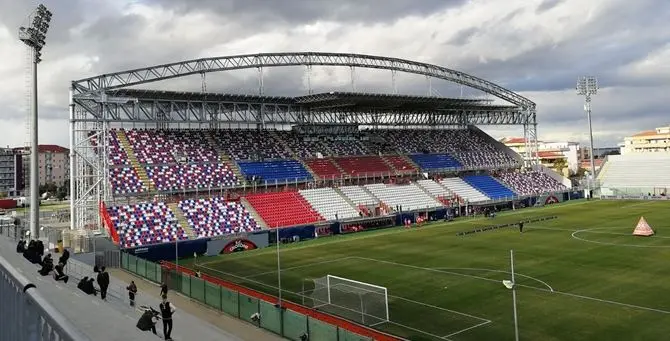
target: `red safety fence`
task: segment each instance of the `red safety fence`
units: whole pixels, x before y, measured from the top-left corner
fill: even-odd
[[[334,316],[288,301],[282,301],[281,306],[285,308],[335,326],[342,328],[354,333],[380,341],[400,341],[405,340],[355,323],[345,319]],[[275,305],[278,301],[277,297],[244,287],[216,277],[205,274],[201,274],[201,278],[205,281],[219,285],[228,289],[236,291],[245,295],[265,301]],[[195,277],[195,272],[191,269],[176,265],[170,262],[161,261],[161,266],[164,268],[178,271]]]
[[[112,240],[113,240],[116,245],[119,245],[119,237],[117,232],[112,223],[111,218],[108,213],[106,209],[106,206],[104,202],[100,202],[100,214],[102,218],[103,223],[109,232],[110,235]]]

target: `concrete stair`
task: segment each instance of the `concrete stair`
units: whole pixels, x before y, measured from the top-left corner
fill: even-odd
[[[124,131],[119,129],[116,133],[119,143],[125,151],[132,166],[138,175],[139,178],[147,189],[150,192],[155,190],[153,183],[149,178],[147,173],[145,169],[139,162],[136,157],[134,149],[128,139]]]
[[[320,178],[302,159],[297,159],[310,174],[314,180],[320,180]]]
[[[415,169],[415,171],[419,171],[422,169],[407,155],[403,154],[399,155],[409,164],[413,166]]]
[[[219,156],[221,160],[221,162],[229,167],[238,180],[240,185],[242,185],[246,184],[246,181],[241,169],[237,163],[231,159],[228,155],[223,152],[221,152]]]
[[[188,220],[183,213],[183,211],[179,208],[177,203],[171,203],[166,206],[171,209],[175,216],[179,225],[184,231],[187,236],[191,239],[196,239],[197,236],[192,229],[188,222]]]
[[[335,187],[333,187],[334,191],[341,197],[352,207],[357,211],[360,211],[359,207],[344,194],[339,188]]]
[[[428,196],[437,200],[437,197],[436,197],[425,188],[417,182],[412,183],[418,188],[422,190],[425,194],[429,195]]]
[[[270,131],[270,136],[288,152],[291,157],[295,159],[299,159],[299,157],[290,147],[286,142],[286,141],[279,136],[276,131]]]
[[[398,175],[399,175],[399,171],[395,167],[385,156],[381,156],[382,161],[391,169],[393,174]]]
[[[344,177],[348,177],[351,175],[347,173],[337,162],[335,158],[331,157],[327,158],[332,162],[335,167],[342,173]]]
[[[268,225],[267,224],[262,218],[260,215],[255,209],[248,201],[246,198],[242,197],[240,201],[250,214],[256,221],[261,228],[264,229],[268,229]]]

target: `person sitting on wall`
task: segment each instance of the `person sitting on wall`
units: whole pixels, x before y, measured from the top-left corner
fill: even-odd
[[[97,296],[97,291],[94,285],[94,278],[88,278],[88,281],[84,283],[83,290],[86,294],[91,295]]]
[[[69,260],[70,254],[68,250],[66,249],[64,249],[62,254],[60,258],[59,259],[59,263],[62,263],[64,267],[66,265],[68,260]]]
[[[64,263],[60,263],[54,267],[54,278],[57,282],[61,280],[67,283],[69,279],[69,275],[68,277],[64,272],[63,267],[64,269]]]
[[[44,258],[44,259],[41,263],[42,268],[38,271],[40,275],[45,276],[46,276],[52,271],[54,267],[53,265],[53,261],[50,254],[47,254]]]

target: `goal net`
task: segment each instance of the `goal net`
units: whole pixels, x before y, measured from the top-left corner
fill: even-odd
[[[313,280],[315,288],[309,296],[312,300],[313,307],[351,320],[366,325],[378,324],[389,320],[388,299],[387,288],[331,275],[324,276]]]

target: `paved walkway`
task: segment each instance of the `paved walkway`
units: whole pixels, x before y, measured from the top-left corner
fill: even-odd
[[[68,283],[55,282],[51,276],[41,276],[37,273],[38,267],[24,259],[21,254],[15,253],[15,243],[0,236],[0,255],[6,259],[20,272],[35,284],[37,288],[63,315],[93,341],[126,341],[130,340],[145,341],[158,339],[149,332],[142,332],[135,327],[140,314],[135,308],[130,307],[125,288],[132,278],[138,287],[137,305],[149,305],[158,309],[159,299],[159,288],[154,284],[117,269],[110,269],[111,281],[107,301],[102,301],[99,296],[87,296],[75,287],[80,277],[93,275],[92,266],[71,259],[68,263],[67,273],[72,277]],[[182,296],[173,294],[169,298],[177,309],[174,320],[173,339],[177,341],[195,340],[200,341],[241,341],[246,340],[271,341],[282,340],[277,336],[243,322],[204,307]],[[162,339],[162,325],[159,321],[157,326],[158,334]],[[55,260],[60,255],[53,254]]]
[[[34,284],[47,300],[84,334],[92,340],[99,341],[126,341],[130,340],[147,341],[155,341],[156,337],[150,333],[140,331],[135,325],[139,316],[133,311],[128,309],[124,312],[117,309],[115,305],[101,301],[99,297],[90,296],[86,295],[76,288],[77,281],[70,281],[66,284],[62,282],[55,282],[51,276],[39,276],[38,271],[38,266],[30,263],[20,254],[15,252],[15,244],[0,236],[0,254],[15,268]]]
[[[241,320],[232,317],[214,309],[208,307],[181,294],[177,294],[173,291],[169,292],[170,299],[180,311],[184,311],[221,329],[226,330],[243,340],[252,341],[276,341],[284,339],[271,332],[266,331]],[[160,289],[158,285],[135,275],[120,269],[109,269],[108,272],[114,277],[122,280],[127,283],[134,279],[140,293],[154,297],[158,299]]]

